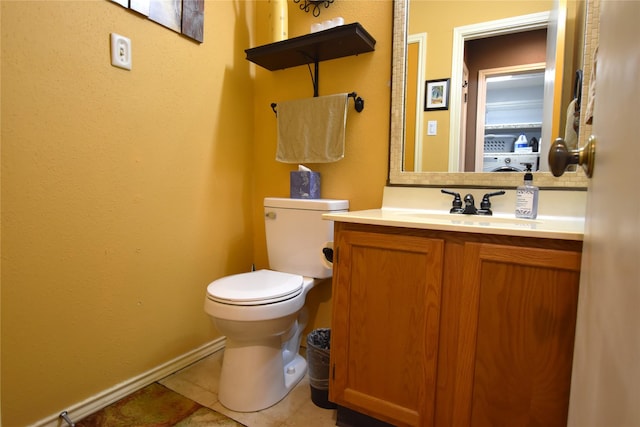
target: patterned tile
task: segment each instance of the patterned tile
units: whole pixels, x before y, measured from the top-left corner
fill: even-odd
[[[240,413],[231,411],[220,404],[217,394],[223,351],[219,351],[169,376],[138,391],[76,423],[77,427],[163,427],[167,426],[192,427],[323,427],[335,426],[336,421],[336,411],[316,407],[311,400],[309,382],[307,376],[281,401],[275,405],[262,411],[250,413]]]
[[[77,427],[150,427],[189,426],[243,426],[236,422],[223,415],[203,406],[196,402],[157,383],[154,383],[116,402],[76,423]]]
[[[308,376],[304,377],[284,399],[271,407],[258,412],[246,413],[234,412],[224,407],[217,399],[218,383],[223,352],[221,351],[211,355],[192,365],[162,380],[161,383],[177,392],[237,421],[249,427],[325,427],[336,426],[336,411],[318,407],[312,401]],[[212,404],[203,404],[204,399],[214,399],[214,395],[216,401]]]
[[[177,427],[232,427],[243,426],[243,425],[221,414],[207,408],[201,408],[187,418],[174,425]]]

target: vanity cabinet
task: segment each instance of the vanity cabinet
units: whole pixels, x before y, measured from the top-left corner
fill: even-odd
[[[444,243],[443,239],[345,230],[336,224],[339,230],[336,235],[338,263],[334,265],[333,307],[332,325],[330,399],[338,404],[392,423],[398,422],[404,425],[425,425],[433,418],[436,382],[437,349],[442,281]]]
[[[331,357],[330,399],[339,405],[397,426],[459,426],[566,425],[573,349],[582,242],[415,229],[336,222]]]
[[[499,425],[521,425],[566,426],[569,397],[579,278],[580,258],[579,251],[520,247],[501,244],[479,243],[465,243],[464,248],[464,263],[461,287],[457,361],[452,425],[494,426]]]

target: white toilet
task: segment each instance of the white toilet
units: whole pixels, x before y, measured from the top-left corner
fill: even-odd
[[[271,270],[261,270],[224,277],[208,285],[204,311],[210,315],[216,327],[226,338],[218,396],[221,403],[229,409],[239,412],[253,412],[272,406],[286,396],[305,374],[307,365],[305,359],[298,354],[302,332],[306,324],[304,305],[307,292],[315,285],[316,280],[331,277],[332,269],[322,250],[330,246],[333,239],[333,221],[323,220],[321,214],[329,212],[343,212],[348,210],[348,200],[265,198],[264,207],[267,247]]]

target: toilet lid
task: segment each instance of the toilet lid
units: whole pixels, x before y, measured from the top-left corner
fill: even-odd
[[[294,297],[302,292],[303,276],[267,270],[259,270],[253,272],[238,274],[221,278],[208,285],[207,290],[208,296],[211,300],[232,305],[258,305],[269,304],[286,300]]]

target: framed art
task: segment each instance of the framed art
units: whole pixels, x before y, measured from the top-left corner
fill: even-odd
[[[136,12],[159,24],[198,42],[203,43],[204,19],[204,6],[205,0],[111,0],[111,1]]]
[[[449,89],[450,79],[439,79],[437,80],[427,80],[425,88],[425,98],[424,111],[447,110],[449,107]]]

